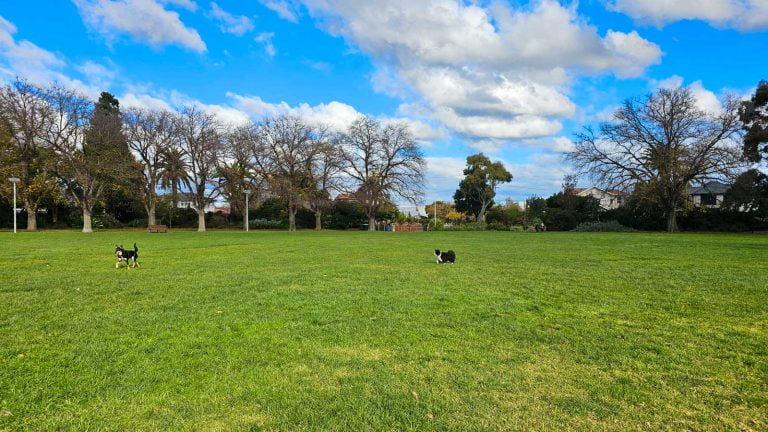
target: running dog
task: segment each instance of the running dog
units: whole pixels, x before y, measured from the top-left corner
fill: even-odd
[[[115,253],[117,260],[115,267],[119,268],[121,262],[125,262],[129,268],[139,266],[138,257],[138,248],[135,242],[133,250],[128,250],[124,249],[122,245],[116,246]]]
[[[454,251],[450,250],[446,252],[442,252],[437,248],[434,252],[435,257],[438,264],[447,263],[455,263],[456,255]]]

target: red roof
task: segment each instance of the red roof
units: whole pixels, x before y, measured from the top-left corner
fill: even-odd
[[[357,200],[353,194],[340,194],[336,196],[335,200],[338,201],[357,201]]]

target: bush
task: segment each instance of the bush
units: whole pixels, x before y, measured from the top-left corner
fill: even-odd
[[[610,221],[604,222],[584,222],[578,225],[573,231],[580,232],[626,232],[635,231],[631,228],[625,226],[614,220]]]
[[[547,208],[541,218],[549,231],[569,231],[574,229],[579,223],[579,214],[575,211],[558,208]]]
[[[486,230],[486,224],[479,222],[473,222],[469,223],[457,225],[447,226],[443,227],[445,231],[482,231]]]
[[[259,219],[253,219],[249,221],[249,229],[286,229],[288,224],[278,220],[272,220],[257,218]]]
[[[428,231],[441,230],[445,230],[445,225],[443,221],[439,220],[435,221],[435,219],[430,219],[428,222],[427,227]],[[434,222],[437,222],[436,227]]]
[[[498,222],[487,223],[486,228],[487,230],[500,231],[506,231],[509,229],[508,228],[505,224]]]
[[[533,226],[526,226],[528,227],[521,225],[513,225],[510,227],[510,231],[515,232],[535,232],[535,230]]]

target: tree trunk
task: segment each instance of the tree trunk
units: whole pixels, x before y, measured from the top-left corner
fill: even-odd
[[[37,207],[31,203],[25,201],[25,207],[27,214],[27,224],[26,231],[37,231],[37,224],[36,213]]]
[[[322,222],[321,218],[322,216],[322,212],[320,211],[316,211],[315,214],[315,230],[322,230]]]
[[[674,232],[678,231],[678,228],[676,218],[676,209],[673,209],[667,212],[667,232]]]
[[[375,216],[371,215],[373,216],[369,216],[369,231],[376,231],[376,221]]]
[[[204,208],[199,208],[197,209],[198,217],[198,232],[204,232],[206,231],[205,222],[205,213]]]
[[[156,204],[152,203],[149,208],[147,214],[148,212],[148,226],[155,225],[156,225]]]
[[[289,231],[294,232],[292,231],[296,231],[296,220],[295,222],[296,209],[292,207],[289,207]]]
[[[92,227],[92,217],[90,209],[83,207],[82,211],[83,213],[83,227],[82,232],[85,233],[91,233],[93,232]]]

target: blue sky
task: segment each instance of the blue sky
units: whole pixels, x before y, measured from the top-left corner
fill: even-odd
[[[499,191],[499,199],[522,200],[531,195],[548,195],[558,190],[563,176],[571,170],[561,159],[579,127],[602,120],[625,98],[648,93],[661,86],[689,86],[703,109],[718,111],[718,99],[728,92],[746,96],[760,79],[768,79],[768,0],[583,0],[579,2],[538,1],[366,0],[109,0],[37,1],[0,3],[0,80],[7,81],[19,75],[41,84],[58,81],[92,95],[106,89],[119,97],[123,105],[176,108],[194,103],[232,123],[287,112],[340,130],[360,113],[410,124],[428,159],[428,200],[452,198],[466,156],[480,150],[507,164],[515,179]]]

